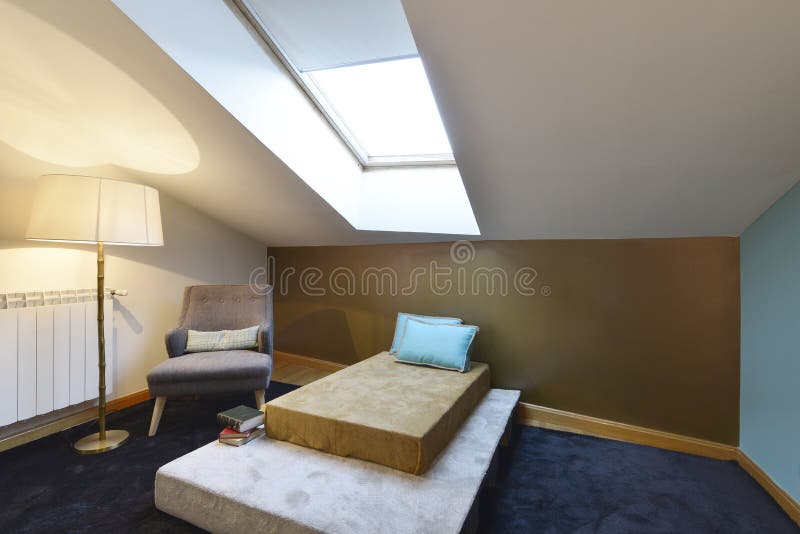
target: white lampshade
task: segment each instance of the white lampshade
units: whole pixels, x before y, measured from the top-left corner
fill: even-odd
[[[111,245],[162,246],[163,240],[158,191],[150,187],[138,184],[95,177],[51,174],[39,177],[32,210],[25,239],[51,241],[93,243],[101,242]]]

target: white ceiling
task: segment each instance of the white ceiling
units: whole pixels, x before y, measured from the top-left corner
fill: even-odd
[[[482,235],[504,239],[545,238],[738,235],[800,177],[800,3],[795,0],[502,0],[403,0],[407,17],[430,78]]]
[[[199,157],[193,170],[177,174],[146,172],[136,168],[150,168],[155,160],[148,158],[122,166],[116,157],[84,161],[82,166],[68,165],[59,146],[53,144],[51,153],[30,150],[27,135],[19,139],[0,138],[0,239],[22,238],[27,220],[19,220],[18,200],[30,201],[34,179],[41,174],[57,172],[82,173],[144,182],[216,219],[270,246],[287,245],[352,244],[451,239],[451,236],[357,231],[197,84],[111,2],[92,0],[0,0],[0,14],[15,16],[0,16],[0,33],[16,28],[15,34],[31,49],[44,52],[62,44],[65,38],[81,45],[71,47],[72,54],[50,59],[77,69],[91,60],[95,73],[86,73],[80,82],[67,75],[52,78],[47,85],[61,99],[23,101],[46,117],[51,111],[63,112],[75,106],[75,95],[86,81],[101,85],[117,96],[118,108],[107,114],[108,122],[134,140],[148,134],[138,119],[150,95],[181,124],[197,146]],[[30,88],[19,89],[20,80],[39,79],[27,71],[23,77],[4,69],[5,63],[0,62],[0,97],[17,102]],[[136,83],[116,83],[121,70]],[[30,65],[31,70],[42,71],[42,64]],[[0,123],[7,119],[0,105]],[[95,54],[105,60],[106,66],[95,60]],[[170,116],[161,122],[172,125]],[[72,135],[84,134],[77,127]]]
[[[485,2],[474,0],[404,0],[410,26],[427,68],[483,239],[737,235],[800,177],[800,34],[795,27],[800,17],[800,4],[794,0],[673,0],[669,1],[613,0],[586,2],[575,0]],[[309,245],[450,240],[454,236],[357,231],[198,85],[112,3],[89,0],[0,0],[30,14],[29,46],[66,36],[107,61],[90,79],[102,84],[108,72],[122,71],[175,118],[197,146],[198,166],[183,174],[147,172],[117,157],[86,167],[70,167],[13,139],[0,141],[0,188],[13,192],[47,171],[99,173],[142,181],[269,245]],[[121,100],[118,112],[109,118],[122,130],[137,117],[136,105]]]

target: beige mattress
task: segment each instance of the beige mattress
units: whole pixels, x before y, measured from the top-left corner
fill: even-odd
[[[266,429],[269,437],[343,456],[348,456],[371,461],[413,474],[424,473],[490,388],[490,374],[487,364],[473,362],[471,370],[465,373],[398,363],[389,353],[384,352],[282,396],[266,404]]]

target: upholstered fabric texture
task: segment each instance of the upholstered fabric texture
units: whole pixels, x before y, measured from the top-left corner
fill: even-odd
[[[150,394],[156,396],[198,395],[239,392],[266,389],[269,383],[272,368],[273,336],[272,293],[257,294],[248,285],[206,285],[185,287],[183,305],[177,327],[166,333],[165,340],[169,358],[151,370],[147,377]],[[223,345],[231,347],[244,345],[254,350],[227,350],[207,352],[191,352],[202,348],[215,350],[220,346],[206,339],[198,343],[189,339],[189,330],[208,333],[212,332]],[[247,331],[237,334],[219,335],[220,331],[243,330]],[[187,344],[190,349],[187,355]]]
[[[205,331],[236,330],[259,325],[258,352],[273,354],[273,324],[272,293],[257,294],[247,285],[203,285],[186,287],[184,291],[183,306],[177,327],[166,334],[167,351],[170,357],[180,356],[185,353],[188,330]]]
[[[190,353],[231,350],[254,349],[258,347],[258,332],[260,327],[258,325],[238,330],[226,330],[206,332],[204,331],[188,330],[187,340],[185,352]]]
[[[438,534],[474,532],[475,502],[484,481],[491,482],[493,457],[519,398],[518,391],[492,389],[484,396],[428,471],[418,476],[352,458],[343,458],[263,437],[237,448],[213,442],[161,467],[156,475],[155,502],[159,509],[215,533],[289,533],[370,534],[381,533],[404,534]],[[438,371],[459,378],[458,373]]]
[[[266,405],[266,429],[270,437],[344,456],[364,459],[410,473],[421,474],[427,469],[490,387],[490,373],[487,364],[475,363],[468,373],[456,373],[439,369],[398,364],[388,352],[383,352],[272,401]]]
[[[202,394],[231,393],[261,389],[266,389],[272,365],[272,356],[249,350],[201,352],[168,359],[157,366],[148,373],[147,378],[150,394],[154,396],[172,396]]]
[[[406,322],[409,318],[413,318],[425,321],[429,323],[438,324],[462,324],[462,319],[458,318],[427,316],[410,314],[400,312],[398,315],[392,344],[389,352],[393,354],[397,351],[405,326]]]
[[[397,361],[418,365],[426,365],[439,368],[465,372],[470,369],[470,359],[471,347],[478,330],[477,326],[456,324],[435,324],[412,318],[408,318],[396,354]]]

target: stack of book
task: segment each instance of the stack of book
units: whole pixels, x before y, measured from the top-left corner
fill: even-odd
[[[264,412],[251,407],[241,405],[234,408],[222,412],[217,415],[217,421],[223,428],[219,435],[219,439],[220,443],[235,446],[240,446],[264,434]]]

